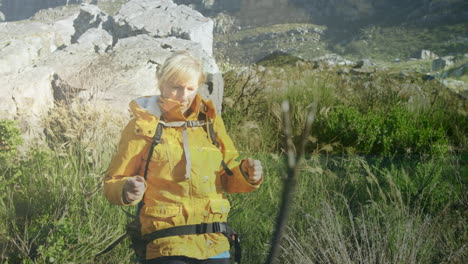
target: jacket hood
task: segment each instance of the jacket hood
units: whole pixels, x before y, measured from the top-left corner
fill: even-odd
[[[200,112],[205,113],[210,119],[214,119],[216,115],[215,107],[211,100],[204,100],[198,93],[189,108],[190,114],[186,117],[180,112],[181,104],[174,100],[163,98],[159,95],[147,96],[142,97],[132,100],[129,105],[131,110],[135,117],[148,120],[155,118],[158,119],[162,118],[166,121],[177,121],[196,120]]]

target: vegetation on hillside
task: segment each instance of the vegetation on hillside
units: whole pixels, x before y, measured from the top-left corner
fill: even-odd
[[[405,25],[397,26],[381,26],[371,25],[355,30],[353,38],[349,41],[345,41],[337,34],[329,33],[329,45],[331,50],[340,54],[356,57],[368,57],[383,61],[391,61],[397,59],[418,58],[418,53],[423,49],[431,50],[440,56],[454,55],[459,54],[468,53],[468,43],[467,39],[468,29],[468,23],[460,23],[456,24],[439,25],[428,27],[421,27]]]
[[[265,180],[260,190],[248,194],[230,195],[233,206],[229,220],[241,236],[245,263],[261,263],[265,260],[278,211],[285,172],[284,141],[279,103],[287,98],[292,106],[291,116],[297,144],[308,108],[314,102],[318,104],[315,122],[306,147],[306,159],[301,168],[298,186],[286,237],[282,243],[281,263],[462,263],[468,257],[467,158],[467,107],[462,100],[435,81],[423,81],[418,73],[405,76],[390,70],[367,75],[338,74],[336,69],[314,69],[313,65],[302,62],[292,66],[234,69],[225,73],[226,86],[223,117],[227,128],[243,157],[253,156],[264,162]],[[124,226],[128,218],[124,211],[107,202],[101,192],[103,174],[115,149],[116,141],[125,121],[106,110],[87,106],[58,107],[46,119],[49,149],[34,148],[24,156],[8,156],[8,162],[2,162],[0,188],[0,258],[3,263],[129,263],[134,257],[127,240],[105,255],[94,260],[93,256],[124,232]],[[14,147],[21,143],[18,139],[19,133],[11,122],[1,121],[0,131],[12,131],[2,140]]]
[[[382,62],[393,61],[397,59],[402,61],[412,58],[419,58],[421,49],[428,49],[440,56],[454,55],[468,53],[468,43],[467,39],[468,29],[468,23],[434,25],[430,27],[403,25],[368,25],[355,28],[331,28],[310,24],[283,24],[244,29],[228,35],[215,35],[214,41],[217,48],[217,56],[224,54],[233,62],[238,63],[255,62],[259,59],[275,51],[285,51],[292,55],[310,60],[328,53],[336,53],[343,56],[355,59],[366,57]],[[262,39],[257,36],[264,36]]]

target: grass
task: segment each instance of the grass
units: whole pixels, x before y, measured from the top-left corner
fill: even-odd
[[[279,104],[285,97],[291,101],[295,141],[298,142],[308,106],[314,101],[318,102],[318,110],[300,176],[286,236],[282,242],[281,263],[463,263],[468,257],[468,233],[466,141],[466,115],[457,111],[458,101],[434,82],[422,82],[418,75],[405,77],[387,72],[358,77],[338,75],[334,70],[314,70],[311,65],[268,67],[260,72],[257,67],[225,73],[226,88],[223,117],[227,128],[243,157],[254,157],[262,161],[265,172],[265,181],[260,189],[252,193],[230,195],[233,206],[229,220],[241,237],[243,249],[243,263],[263,263],[266,258],[278,211],[286,170]],[[115,149],[116,141],[126,118],[114,116],[106,110],[84,106],[75,108],[59,107],[46,119],[49,150],[34,148],[23,157],[0,156],[10,159],[1,166],[0,191],[0,258],[2,263],[130,263],[133,256],[127,240],[105,256],[93,260],[94,255],[123,233],[127,217],[118,207],[110,205],[101,194],[103,174]],[[413,125],[426,126],[428,132],[442,137],[443,152],[433,152],[428,138],[424,139],[420,148],[411,153],[371,152],[371,137],[362,137],[361,144],[347,143],[338,136],[348,133],[326,125],[337,109],[355,109],[356,122],[397,107],[402,111],[397,117],[401,118],[401,130],[392,130],[396,123],[378,123],[381,130],[422,133],[423,129],[414,129]],[[398,139],[398,133],[375,133],[376,137]],[[370,130],[357,130],[357,137],[368,134]],[[320,131],[327,131],[332,140],[321,135]],[[397,148],[404,150],[409,146],[403,145]],[[437,134],[440,129],[445,133]]]
[[[465,37],[468,29],[466,22],[465,23],[451,24],[423,28],[421,27],[401,26],[368,26],[360,29],[355,38],[344,45],[340,44],[333,45],[336,41],[330,39],[331,50],[356,57],[368,57],[379,60],[386,61],[391,61],[397,58],[404,59],[415,57],[417,53],[424,49],[428,49],[441,56],[468,53],[468,48]]]

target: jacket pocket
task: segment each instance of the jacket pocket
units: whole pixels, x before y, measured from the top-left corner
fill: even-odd
[[[152,218],[152,222],[156,230],[167,228],[179,225],[183,222],[182,205],[174,204],[158,204],[158,205],[146,207],[144,213]]]
[[[208,217],[207,222],[225,222],[227,221],[227,217],[230,210],[230,204],[228,200],[224,199],[218,199],[216,200],[211,200],[209,204],[209,213]]]

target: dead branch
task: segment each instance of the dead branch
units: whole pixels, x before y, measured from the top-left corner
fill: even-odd
[[[270,252],[266,262],[266,264],[272,264],[277,263],[281,239],[287,225],[287,221],[294,199],[294,193],[296,186],[301,161],[304,154],[305,148],[314,118],[317,104],[314,102],[309,110],[304,131],[303,131],[301,144],[299,149],[299,153],[295,154],[295,149],[292,137],[292,131],[290,115],[290,106],[288,101],[284,101],[282,104],[283,122],[284,122],[283,127],[286,139],[287,153],[287,176],[282,197],[282,202],[276,225],[275,233],[272,239]]]

